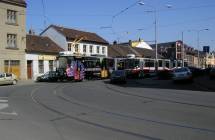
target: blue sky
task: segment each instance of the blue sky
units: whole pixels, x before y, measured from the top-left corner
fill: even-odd
[[[210,45],[212,49],[215,49],[215,0],[144,0],[145,5],[135,5],[114,18],[113,23],[112,20],[114,15],[136,2],[138,0],[44,0],[45,13],[43,7],[42,0],[26,0],[28,5],[27,10],[27,29],[32,28],[39,34],[47,25],[54,24],[96,33],[100,35],[111,43],[115,40],[122,42],[125,42],[129,40],[136,40],[140,37],[146,41],[154,41],[154,17],[153,13],[147,13],[146,10],[154,10],[150,6],[157,8],[158,26],[158,42],[167,42],[181,39],[181,32],[184,31],[184,41],[189,45],[196,47],[197,45],[197,33],[193,31],[189,32],[188,30],[211,29],[208,31],[204,31],[200,33],[200,45]],[[169,3],[173,7],[169,9],[165,6]],[[111,28],[100,28],[102,27],[113,27]]]

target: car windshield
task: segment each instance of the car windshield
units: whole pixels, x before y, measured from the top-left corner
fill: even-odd
[[[4,74],[2,73],[0,73],[0,78],[4,77]]]
[[[178,68],[180,69],[176,69],[173,71],[177,73],[178,72],[185,72],[189,70],[186,68]]]

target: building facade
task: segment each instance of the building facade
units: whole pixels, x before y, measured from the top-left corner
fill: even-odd
[[[41,33],[41,36],[47,36],[51,39],[63,49],[73,54],[75,54],[87,56],[97,55],[102,56],[107,56],[108,54],[108,47],[109,43],[101,37],[94,33],[86,32],[72,29],[63,27],[56,26],[54,25],[50,25],[46,30]]]
[[[27,75],[28,79],[33,79],[35,80],[38,76],[47,72],[56,70],[57,65],[56,62],[56,58],[61,50],[62,51],[64,50],[60,47],[50,39],[47,37],[38,36],[34,35],[27,35],[26,54],[27,71]]]
[[[25,50],[26,46],[26,6],[27,6],[24,0],[0,0],[0,72],[5,72],[14,73],[17,77],[21,79],[25,79],[27,78],[26,71]]]
[[[206,55],[205,66],[206,68],[211,67],[215,67],[215,53],[207,53]]]
[[[184,66],[197,67],[199,67],[204,68],[205,66],[205,53],[204,53],[201,51],[196,50],[192,47],[191,47],[179,40],[179,41],[163,43],[158,44],[158,53],[164,57],[166,59],[170,59],[172,62],[174,66],[175,67],[179,66],[177,67],[183,66],[183,62],[184,64]],[[153,43],[152,48],[156,49],[155,48],[155,45]],[[199,52],[199,56],[198,54]]]

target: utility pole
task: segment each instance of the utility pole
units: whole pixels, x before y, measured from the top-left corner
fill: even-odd
[[[185,53],[184,42],[184,31],[182,31],[182,67],[184,67],[185,59],[184,61],[185,57]]]
[[[199,35],[201,30],[198,30],[197,33],[197,41],[198,55],[198,68],[200,68],[200,52],[199,51],[200,47],[199,46],[200,42]]]
[[[157,41],[158,37],[157,32],[158,34],[157,27],[157,12],[156,7],[154,11],[155,17],[155,41],[156,51],[156,55],[155,66],[155,70],[156,74],[158,70],[158,42]]]

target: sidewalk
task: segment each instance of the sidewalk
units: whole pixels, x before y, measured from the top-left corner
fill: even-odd
[[[18,85],[30,85],[35,83],[35,81],[33,80],[18,80],[17,86]]]

